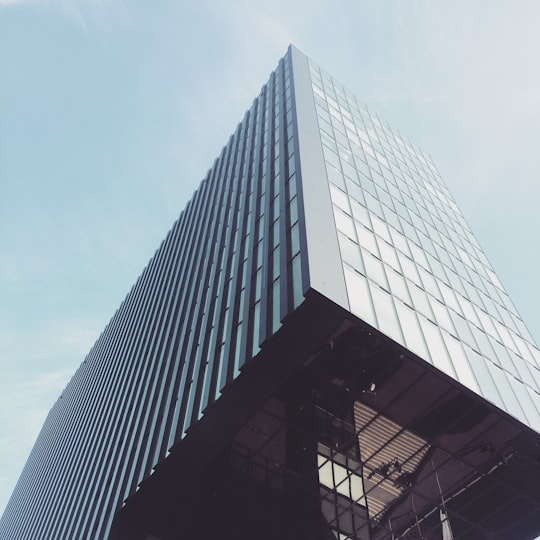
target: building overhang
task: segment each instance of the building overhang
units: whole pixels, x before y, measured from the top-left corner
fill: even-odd
[[[299,530],[294,521],[308,521],[340,538],[369,538],[373,540],[396,538],[442,538],[443,521],[447,516],[455,539],[530,539],[540,531],[536,513],[540,505],[540,436],[493,405],[311,289],[301,305],[223,393],[130,498],[116,516],[111,539],[185,538],[209,538],[216,532],[217,506],[227,506],[226,488],[214,486],[234,445],[248,448],[245,468],[236,469],[234,484],[240,486],[240,469],[253,471],[264,462],[266,473],[257,477],[260,483],[272,478],[272,485],[263,492],[274,502],[266,504],[267,510],[291,522],[284,524],[282,532]],[[292,512],[294,500],[288,500],[287,484],[297,473],[298,455],[286,441],[293,434],[306,454],[301,483],[295,479],[295,501],[304,484],[306,500],[318,499],[317,505],[307,504]],[[240,508],[227,508],[228,516],[237,512],[236,520],[247,519]],[[334,468],[333,484],[325,479],[330,462]],[[361,492],[344,491],[343,486],[362,485]],[[253,476],[245,486],[258,486]]]

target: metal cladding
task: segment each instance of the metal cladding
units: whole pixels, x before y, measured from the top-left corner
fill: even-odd
[[[8,540],[102,538],[172,538],[188,515],[176,519],[166,500],[183,500],[178,486],[195,484],[195,467],[177,457],[200,455],[200,471],[227,455],[236,482],[248,463],[265,463],[264,481],[278,491],[293,478],[306,478],[301,491],[321,498],[320,511],[332,534],[340,539],[369,538],[414,538],[408,506],[417,494],[415,522],[449,534],[450,524],[466,538],[482,538],[495,518],[483,508],[475,514],[463,501],[463,494],[479,489],[485,476],[511,490],[504,466],[513,459],[514,471],[521,470],[520,454],[537,466],[533,449],[540,426],[540,353],[428,156],[390,128],[338,82],[292,46],[260,92],[188,204],[50,412],[0,522],[0,538]],[[420,481],[437,477],[437,482],[453,479],[444,508],[436,512],[439,495]],[[226,475],[212,492],[229,512]],[[267,502],[252,510],[255,517],[263,507],[286,514],[291,510]],[[271,448],[253,451],[260,437],[273,441]],[[112,532],[116,520],[127,530],[139,527],[141,532]],[[161,509],[140,510],[162,495]],[[521,498],[528,503],[540,496],[529,489]],[[307,449],[306,466],[298,464],[297,453]],[[176,487],[161,488],[169,475]],[[261,425],[271,426],[271,435],[266,435]],[[482,526],[473,523],[482,514]]]
[[[190,201],[49,414],[0,524],[1,538],[106,538],[115,512],[174,444],[182,439],[186,431],[220,395],[223,388],[240,373],[240,368],[256,354],[261,344],[280,326],[281,320],[303,299],[299,179],[295,172],[297,156],[289,55],[278,65]]]

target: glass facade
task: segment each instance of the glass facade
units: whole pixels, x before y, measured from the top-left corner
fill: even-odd
[[[535,429],[540,430],[540,354],[524,324],[447,189],[430,157],[391,128],[332,77],[310,60],[309,71],[339,246],[350,308],[353,313],[445,373]]]
[[[9,540],[83,538],[126,540],[220,537],[238,530],[237,539],[324,538],[379,540],[393,537],[413,540],[419,530],[441,531],[436,511],[444,492],[453,525],[465,540],[507,538],[502,509],[521,527],[520,539],[539,527],[531,520],[540,498],[530,483],[530,470],[540,472],[539,439],[529,428],[540,432],[540,353],[428,156],[390,128],[330,76],[292,46],[252,104],[180,216],[50,412],[0,523],[0,538]]]

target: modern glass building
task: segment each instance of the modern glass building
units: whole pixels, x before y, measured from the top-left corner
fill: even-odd
[[[170,540],[179,538],[292,539],[533,539],[540,533],[540,353],[428,155],[399,135],[338,82],[292,46],[260,92],[188,204],[50,412],[0,523],[1,539],[63,539]]]

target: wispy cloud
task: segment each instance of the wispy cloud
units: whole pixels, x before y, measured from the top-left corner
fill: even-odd
[[[0,8],[17,6],[29,4],[48,4],[48,0],[0,0]]]
[[[55,10],[62,15],[73,22],[86,33],[96,29],[99,32],[110,30],[118,20],[124,20],[126,16],[127,11],[122,0],[0,0],[0,8],[27,7],[31,6]]]

